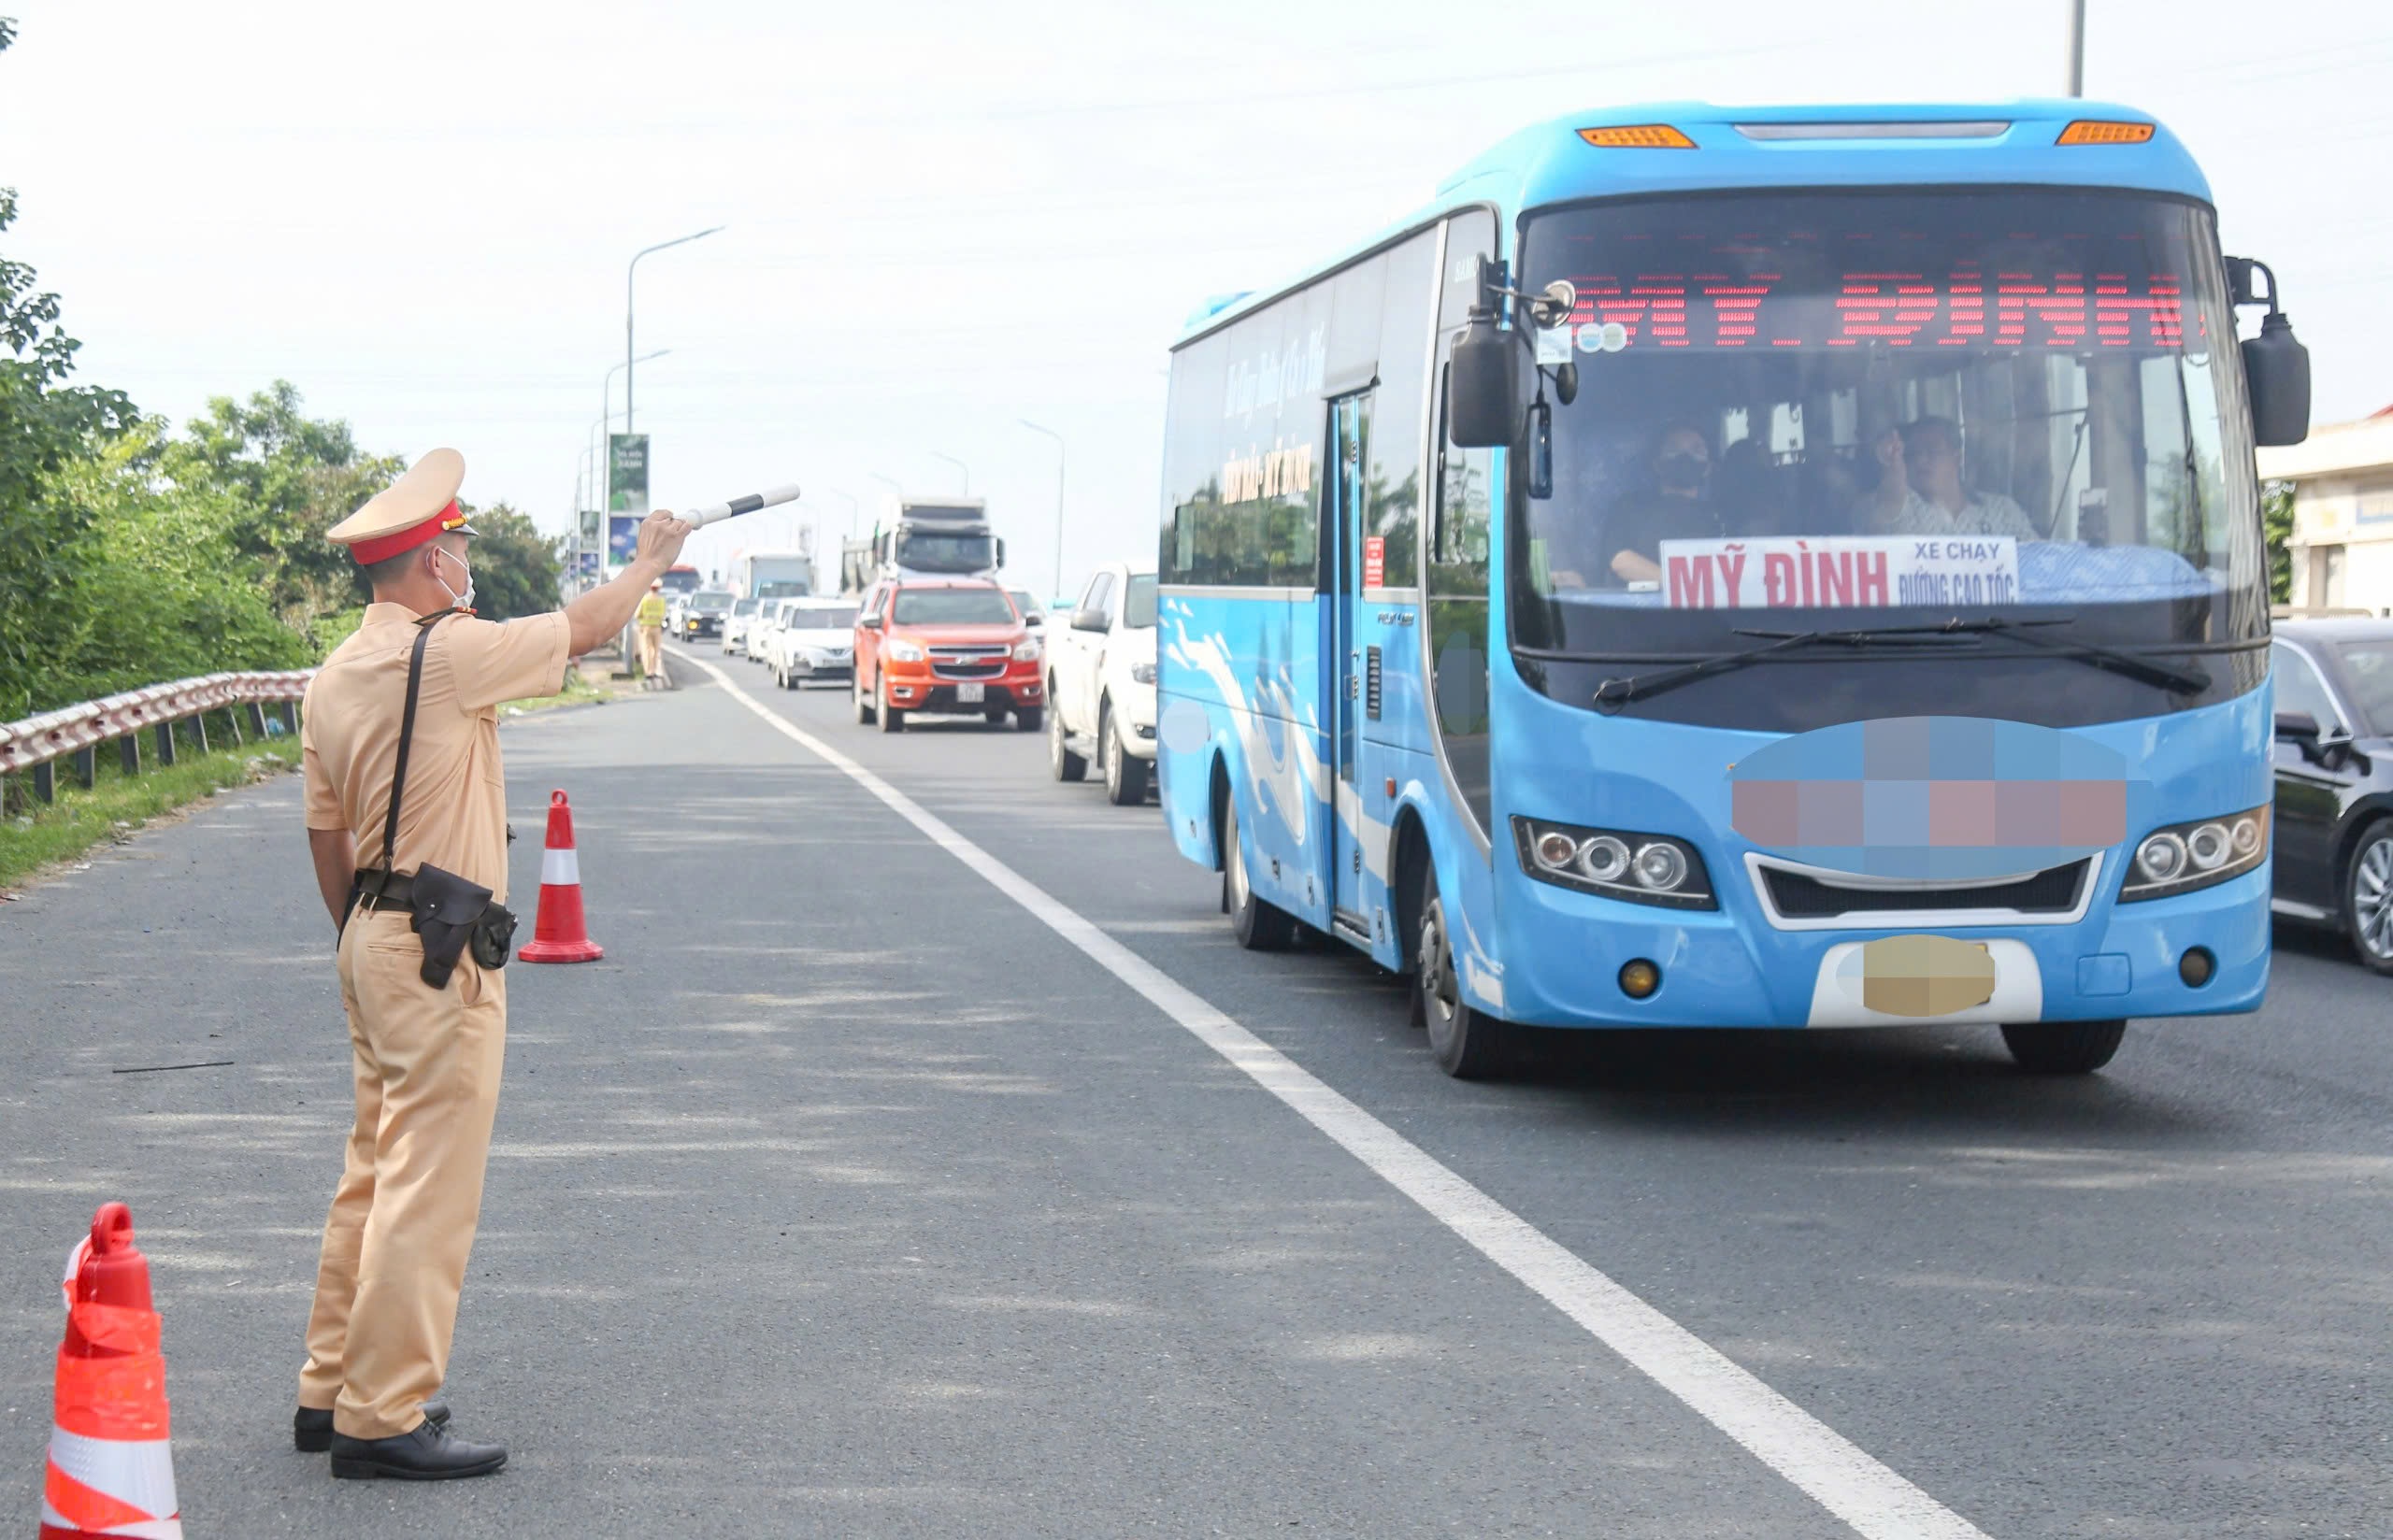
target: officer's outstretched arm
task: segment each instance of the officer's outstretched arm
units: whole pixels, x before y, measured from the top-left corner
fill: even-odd
[[[661,509],[652,513],[638,528],[636,556],[623,571],[609,582],[575,599],[565,608],[571,633],[570,654],[578,657],[615,639],[634,615],[650,584],[669,569],[694,526]]]

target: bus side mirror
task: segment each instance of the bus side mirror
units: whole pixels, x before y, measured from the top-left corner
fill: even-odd
[[[1491,311],[1474,311],[1468,326],[1453,346],[1449,363],[1447,413],[1450,437],[1456,448],[1508,448],[1518,435],[1520,420],[1518,340],[1498,327]]]
[[[2310,418],[2311,380],[2308,349],[2295,338],[2288,318],[2282,312],[2277,279],[2265,263],[2254,259],[2227,256],[2225,262],[2231,303],[2237,307],[2267,306],[2259,336],[2242,341],[2241,348],[2257,444],[2265,448],[2296,445],[2306,439]],[[2262,294],[2260,280],[2265,278],[2266,290]]]
[[[2260,335],[2243,340],[2241,347],[2254,421],[2256,444],[2266,447],[2297,445],[2306,440],[2311,413],[2311,375],[2308,349],[2295,336],[2288,319],[2280,311],[2271,311],[2263,321]]]

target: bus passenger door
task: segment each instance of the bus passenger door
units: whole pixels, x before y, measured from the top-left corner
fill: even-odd
[[[1329,594],[1331,644],[1324,660],[1329,688],[1325,694],[1334,705],[1330,736],[1333,765],[1330,854],[1334,864],[1332,922],[1350,939],[1368,945],[1371,934],[1361,893],[1364,856],[1356,837],[1362,816],[1356,783],[1363,671],[1357,625],[1365,577],[1362,568],[1362,521],[1366,506],[1371,395],[1368,391],[1333,402],[1332,548],[1335,554]]]

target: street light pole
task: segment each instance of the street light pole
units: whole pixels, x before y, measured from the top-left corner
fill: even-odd
[[[646,248],[635,253],[627,266],[626,292],[626,433],[634,432],[633,412],[634,366],[638,361],[634,356],[634,282],[638,262],[647,255],[718,233],[725,226],[715,226],[696,233]]]
[[[2069,0],[2071,12],[2068,95],[2072,98],[2083,97],[2085,9],[2085,0]]]
[[[1018,420],[1025,427],[1052,438],[1055,442],[1058,452],[1057,491],[1053,596],[1064,597],[1065,574],[1063,564],[1064,508],[1067,449],[1065,438],[1055,431],[1025,420]]]
[[[928,455],[953,465],[962,473],[964,484],[962,490],[964,493],[969,494],[969,469],[962,460],[938,451],[926,451]]]

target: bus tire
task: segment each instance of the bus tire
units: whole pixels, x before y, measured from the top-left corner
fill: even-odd
[[[1297,922],[1293,916],[1256,896],[1249,880],[1234,806],[1225,808],[1223,883],[1223,907],[1230,918],[1235,937],[1242,948],[1259,951],[1283,951],[1295,939]]]
[[[1109,802],[1116,806],[1138,806],[1146,800],[1149,763],[1127,753],[1122,743],[1109,703],[1100,705],[1099,752]]]
[[[2111,1061],[2122,1042],[2126,1025],[2123,1020],[2004,1024],[2000,1030],[2007,1048],[2020,1068],[2038,1075],[2086,1075],[2101,1068]]]
[[[1412,1013],[1414,1025],[1426,1028],[1431,1054],[1444,1073],[1460,1079],[1481,1079],[1498,1074],[1510,1062],[1508,1024],[1473,1007],[1463,998],[1447,920],[1432,865],[1425,862],[1415,913],[1419,916],[1412,971]]]

